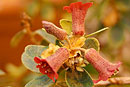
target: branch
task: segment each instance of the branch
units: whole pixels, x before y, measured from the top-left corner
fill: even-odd
[[[96,83],[94,87],[102,86],[115,85],[126,85],[130,84],[130,77],[117,77],[115,78],[110,78],[109,80],[105,81],[101,81],[97,83]]]
[[[22,26],[26,29],[27,32],[30,37],[31,41],[36,44],[40,44],[39,43],[35,38],[33,32],[31,31],[31,27],[32,23],[31,22],[31,18],[25,13],[22,14],[22,18],[21,22]]]

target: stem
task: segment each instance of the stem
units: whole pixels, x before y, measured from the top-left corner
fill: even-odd
[[[101,29],[93,33],[89,34],[85,36],[87,38],[96,34],[97,34],[101,32],[109,29],[109,27],[107,27],[102,29]]]
[[[72,46],[71,45],[70,41],[66,36],[66,39],[64,40],[66,40],[68,44],[70,49],[71,49]]]
[[[102,81],[98,83],[96,83],[94,87],[96,87],[100,86],[98,87],[102,86],[115,85],[129,85],[130,83],[130,77],[118,77],[114,78],[110,78],[110,79],[106,81]]]
[[[29,35],[32,42],[36,44],[39,44],[38,40],[37,42],[36,39],[34,37],[34,35],[32,31],[31,30],[31,24],[32,26],[31,22],[31,18],[25,13],[23,13],[22,16],[22,22],[23,26],[26,30],[28,34]]]

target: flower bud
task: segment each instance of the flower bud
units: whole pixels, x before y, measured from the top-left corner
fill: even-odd
[[[48,33],[53,35],[59,39],[60,40],[64,40],[65,39],[67,35],[66,31],[64,31],[64,30],[59,28],[52,23],[51,22],[43,21],[42,22],[43,26],[47,32]]]

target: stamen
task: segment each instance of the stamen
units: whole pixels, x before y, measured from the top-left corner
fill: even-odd
[[[49,68],[46,70],[49,72],[51,72],[51,69]]]
[[[43,63],[41,62],[39,63],[37,64],[40,65]]]
[[[43,68],[46,67],[47,64],[45,62],[43,65]]]

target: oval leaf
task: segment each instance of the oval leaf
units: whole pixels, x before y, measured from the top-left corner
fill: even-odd
[[[55,87],[68,87],[65,81],[65,74],[66,70],[62,70],[59,74],[58,78],[54,86]]]
[[[71,34],[72,28],[72,21],[71,21],[67,19],[61,19],[60,22],[61,27],[68,33],[66,34]]]
[[[48,46],[49,45],[49,41],[48,43],[45,39],[43,39],[40,44],[41,45]]]
[[[56,37],[52,36],[54,35],[49,34],[43,29],[38,29],[40,30],[36,30],[35,33],[39,35],[45,40],[50,43],[51,43],[55,44],[56,40]]]
[[[11,45],[12,47],[16,47],[23,38],[26,33],[26,30],[24,28],[23,30],[16,33],[11,40]]]
[[[41,56],[41,53],[49,47],[45,46],[47,47],[44,46],[36,45],[28,45],[25,49],[24,53],[22,55],[22,63],[23,63],[25,67],[34,72],[39,72],[39,69],[37,68],[36,67],[37,64],[34,62],[34,57],[36,57],[37,55],[37,57]]]
[[[25,85],[25,87],[53,87],[51,86],[55,83],[45,75],[38,77],[34,79]]]
[[[70,70],[68,71],[67,71],[65,76],[66,82],[69,87],[92,87],[93,86],[93,82],[91,78],[87,72],[87,71],[84,70],[84,72],[74,71],[73,72]]]
[[[83,47],[86,49],[93,48],[98,51],[100,50],[100,46],[99,41],[95,38],[91,37],[93,38],[87,38],[85,42],[85,45]]]

